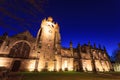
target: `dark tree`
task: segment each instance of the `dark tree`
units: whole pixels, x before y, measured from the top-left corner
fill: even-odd
[[[119,48],[117,48],[117,49],[113,51],[111,58],[111,61],[113,61],[117,63],[120,63],[120,43],[118,44]]]

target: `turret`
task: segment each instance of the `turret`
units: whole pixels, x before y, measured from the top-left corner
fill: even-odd
[[[77,47],[80,48],[81,46],[79,42]]]
[[[73,48],[72,41],[70,41],[70,48]]]
[[[78,55],[79,61],[78,59],[79,63],[78,61],[79,65],[78,63],[79,66],[78,71],[81,71],[82,73],[83,69],[83,65],[81,55],[81,46],[79,42],[77,47],[78,49]]]
[[[106,51],[106,47],[104,45],[103,47],[104,51]]]
[[[3,34],[2,39],[4,40],[8,37],[8,33],[6,32],[4,33]]]
[[[91,59],[92,71],[95,72],[96,72],[96,68],[95,61],[93,58],[93,54],[91,50],[90,41],[88,42],[89,50],[89,51]]]
[[[90,48],[90,41],[88,41],[88,45]]]
[[[48,17],[47,19],[42,20],[41,26],[38,32],[37,37],[37,44],[40,43],[43,48],[46,48],[46,45],[48,45],[48,48],[49,46],[53,48],[57,45],[55,44],[60,44],[60,36],[59,29],[59,25],[53,21],[52,17]]]
[[[96,48],[96,44],[94,42],[94,48]]]
[[[70,41],[70,51],[73,57],[73,48],[72,41]]]
[[[0,51],[4,51],[6,46],[7,48],[9,45],[9,41],[7,40],[8,38],[8,33],[5,32],[2,36],[0,46]]]
[[[81,50],[81,46],[80,43],[78,43],[77,47],[78,49],[79,54]]]
[[[60,54],[61,52],[61,45],[60,47],[61,39],[59,30],[59,26],[58,23],[54,22],[53,18],[51,17],[46,18],[48,19],[43,19],[39,30],[37,35],[36,44],[36,53],[39,52],[41,53],[39,54],[44,56],[41,58],[41,60],[44,59],[43,63],[44,63],[42,67],[44,67],[44,69],[50,68],[50,67],[48,64],[47,66],[48,60],[52,62],[50,63],[54,63],[54,69],[56,69],[55,64],[56,66],[56,55]],[[38,56],[39,59],[41,56]],[[40,65],[39,67],[41,67]]]

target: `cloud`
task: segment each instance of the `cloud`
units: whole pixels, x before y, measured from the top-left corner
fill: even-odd
[[[43,8],[45,4],[46,2],[47,4],[47,0],[24,0],[26,1],[32,5],[32,6],[36,8],[36,10],[40,11],[38,12],[43,12],[44,11]]]
[[[12,30],[12,31],[16,31],[20,29],[24,30],[29,29],[37,30],[36,29],[35,25],[34,27],[33,24],[34,26],[37,22],[38,24],[38,18],[40,15],[40,13],[44,14],[44,8],[43,8],[44,6],[47,2],[47,0],[11,0],[13,1],[5,0],[0,0],[0,23],[1,21],[0,25],[2,28],[6,28]],[[8,18],[10,19],[7,19]]]

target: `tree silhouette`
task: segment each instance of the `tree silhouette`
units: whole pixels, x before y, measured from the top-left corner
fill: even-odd
[[[113,61],[117,63],[120,63],[120,44],[119,42],[118,47],[117,49],[113,51],[111,58],[111,61]]]

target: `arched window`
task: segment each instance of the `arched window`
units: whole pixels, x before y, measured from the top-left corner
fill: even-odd
[[[28,58],[29,56],[30,50],[30,46],[25,42],[18,42],[20,43],[16,43],[11,49],[9,55],[9,57],[18,58]]]

